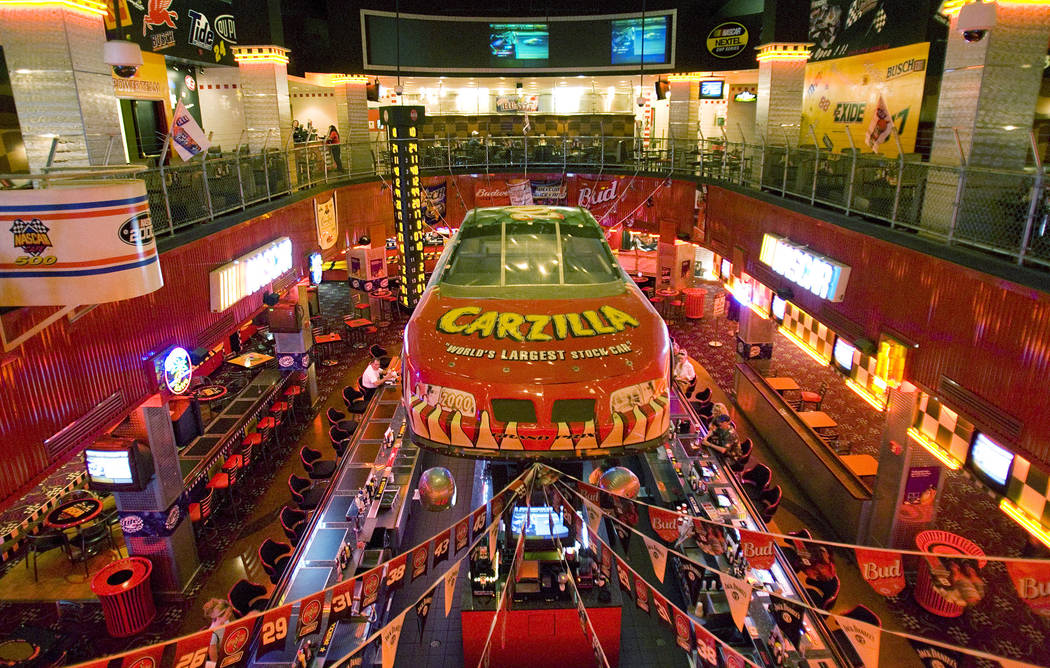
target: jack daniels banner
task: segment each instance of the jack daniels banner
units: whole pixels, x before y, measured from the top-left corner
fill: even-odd
[[[837,619],[848,637],[861,656],[874,656],[878,651],[882,632],[913,639],[909,635],[864,623],[839,614],[831,613],[818,607],[790,600],[769,591],[771,601],[785,603],[774,610],[770,605],[770,613],[778,623],[777,634],[782,635],[788,640],[793,640],[793,623],[797,615],[792,614],[792,610],[801,611],[802,615],[807,610]],[[800,545],[810,549],[809,566],[817,574],[830,560],[827,556],[828,550],[823,541],[807,540],[796,540]],[[696,571],[710,571],[718,574],[720,578],[726,575],[717,570],[706,565],[693,562],[683,554],[672,549],[671,551],[679,558],[688,578],[690,568]],[[968,655],[975,655],[972,650],[952,645],[943,646],[936,644],[931,646],[949,656],[952,652]],[[599,504],[590,504],[595,507],[603,502],[601,496],[608,493],[566,476],[562,483],[571,481],[578,485],[585,485],[591,489],[587,491],[593,494]],[[634,595],[634,589],[629,575],[617,574],[621,589]],[[719,524],[698,518],[692,518],[695,524],[717,532],[725,530]],[[714,541],[707,539],[707,545],[721,545],[720,549],[704,548],[710,553],[723,554],[725,550],[724,541]],[[794,546],[788,545],[783,548],[792,564],[797,566],[794,561]],[[572,485],[565,485],[564,490],[586,500],[587,495],[572,489]],[[624,565],[629,572],[637,574],[617,555],[613,555],[618,567]],[[1006,667],[1023,664],[1012,663],[1009,659],[995,657]],[[595,545],[601,545],[606,549],[610,549],[597,535],[592,534]],[[613,527],[617,526],[613,512],[603,511],[613,522]],[[639,528],[633,526],[630,532],[641,532]],[[895,551],[883,551],[891,556]],[[795,543],[796,539],[792,537],[789,542]],[[771,540],[776,536],[766,534]],[[635,515],[643,515],[644,511]],[[818,556],[812,557],[815,552]]]
[[[424,547],[434,553],[434,565],[449,558],[448,543],[452,529],[447,529],[420,545],[379,565],[362,575],[339,583],[269,611],[236,620],[223,626],[208,629],[163,643],[138,648],[129,652],[75,664],[80,668],[106,668],[119,659],[121,665],[131,666],[138,658],[154,657],[152,665],[160,665],[159,660],[169,645],[175,646],[175,665],[203,665],[203,661],[196,663],[197,657],[205,657],[214,635],[221,638],[219,665],[230,667],[246,665],[252,638],[260,633],[259,654],[284,645],[290,631],[289,622],[293,606],[300,606],[299,627],[296,632],[297,640],[326,629],[325,638],[329,641],[335,622],[353,618],[354,600],[358,600],[358,611],[377,602],[381,584],[400,569],[400,574],[390,586],[395,588],[403,585],[409,555]],[[531,480],[531,471],[513,481],[480,510],[486,510],[494,501],[500,509],[512,502],[522,490],[526,480]],[[458,549],[452,554],[457,555],[450,570],[458,570],[460,564],[492,526],[498,525],[500,518],[497,514],[489,527],[482,527],[474,541],[468,546],[464,540],[465,553]],[[380,637],[380,630],[339,662],[349,661],[367,645]],[[330,591],[332,596],[328,618],[325,624],[320,623],[325,601]],[[445,545],[445,552],[439,556],[435,547]],[[327,648],[329,642],[322,642],[319,651]]]

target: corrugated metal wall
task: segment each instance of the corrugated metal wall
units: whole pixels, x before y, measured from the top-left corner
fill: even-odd
[[[174,343],[193,349],[199,334],[222,316],[210,312],[208,272],[219,265],[282,236],[290,236],[301,274],[306,253],[317,248],[313,200],[307,199],[160,255],[165,285],[160,290],[137,299],[101,305],[72,323],[64,317],[14,351],[15,359],[0,368],[0,499],[10,495],[44,471],[51,463],[42,442],[116,391],[121,391],[130,406],[154,391],[143,357]],[[372,225],[393,225],[389,191],[382,191],[379,182],[338,188],[338,213],[341,235],[355,239]],[[238,324],[261,306],[261,291],[231,307]]]
[[[747,251],[749,260],[756,264],[763,232],[780,234],[852,267],[844,301],[833,305],[796,288],[796,303],[819,318],[820,310],[830,308],[862,327],[872,340],[889,327],[919,344],[909,361],[905,376],[935,393],[944,374],[1000,410],[1024,422],[1022,441],[1010,445],[1021,448],[1045,465],[1050,464],[1050,412],[1047,408],[1050,361],[1050,295],[781,208],[740,194],[712,187],[709,191],[707,214],[711,234]]]

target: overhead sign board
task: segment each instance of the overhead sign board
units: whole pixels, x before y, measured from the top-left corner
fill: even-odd
[[[212,312],[220,312],[232,306],[241,299],[254,293],[292,269],[293,261],[291,240],[287,237],[282,237],[266,245],[256,249],[210,272],[209,277]]]
[[[783,237],[766,233],[763,238],[759,259],[776,273],[802,288],[823,299],[834,302],[842,301],[850,273],[850,267],[826,257],[815,253]]]

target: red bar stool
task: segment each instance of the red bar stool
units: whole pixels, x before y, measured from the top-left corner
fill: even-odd
[[[195,533],[198,538],[203,538],[205,532],[209,527],[212,516],[214,493],[214,489],[208,489],[204,495],[198,502],[190,503],[188,509],[189,516],[193,525]]]
[[[663,312],[663,304],[664,300],[663,297],[655,296],[650,299],[650,302],[656,311],[662,316]]]
[[[680,322],[684,317],[684,312],[685,302],[679,298],[675,298],[668,304],[668,319],[674,322]]]
[[[280,418],[285,424],[296,422],[294,414],[291,412],[289,403],[285,401],[276,401],[271,406],[269,410],[270,414]]]
[[[266,444],[265,448],[271,452],[275,452],[282,449],[283,445],[279,439],[277,432],[277,422],[275,418],[271,416],[265,416],[257,423],[257,427],[263,434],[263,439]]]
[[[304,392],[304,386],[300,384],[293,384],[284,391],[283,395],[287,401],[291,404],[291,408],[293,412],[300,413],[303,411],[301,404],[303,400]]]
[[[253,432],[246,435],[241,443],[242,457],[249,461],[249,465],[259,457],[273,461],[273,457],[268,457],[264,450],[263,435],[259,432]]]
[[[211,477],[206,485],[207,489],[217,492],[223,495],[225,502],[236,519],[239,515],[238,508],[234,494],[233,481],[230,476],[235,476],[238,469],[234,468],[229,471],[222,471],[215,474]]]
[[[370,303],[366,300],[359,303],[354,304],[355,318],[359,318],[369,320],[371,319],[371,312]]]

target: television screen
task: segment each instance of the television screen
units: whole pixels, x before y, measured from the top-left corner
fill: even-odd
[[[722,99],[724,95],[725,82],[721,80],[709,80],[700,82],[699,99]]]
[[[547,24],[514,23],[489,24],[489,47],[492,58],[496,60],[545,60],[549,58],[549,36]]]
[[[130,450],[126,449],[116,450],[98,450],[89,448],[84,450],[87,469],[92,483],[100,483],[106,485],[130,485],[135,484],[133,456]]]
[[[643,61],[643,50],[645,63],[664,63],[668,60],[667,56],[668,16],[656,16],[644,18],[644,30],[642,18],[619,19],[611,21],[611,64],[638,64]]]
[[[757,102],[757,94],[749,90],[744,90],[735,94],[733,98],[734,102]]]
[[[1001,491],[1005,490],[1010,470],[1014,457],[1013,453],[995,443],[983,434],[978,432],[971,446],[969,457],[971,467],[983,481]]]
[[[529,522],[525,535],[526,539],[552,540],[556,538],[567,538],[569,534],[568,528],[551,507],[545,506],[533,507],[529,509],[520,506],[514,508],[511,525],[511,532],[515,535],[520,534],[528,513]]]
[[[837,368],[844,374],[849,375],[852,371],[854,355],[856,348],[847,342],[844,338],[838,337],[833,348],[833,359]]]
[[[771,314],[774,319],[778,321],[784,321],[786,306],[786,301],[775,295],[771,299]]]
[[[727,259],[722,259],[720,266],[720,277],[724,280],[729,280],[731,273],[731,262]]]

